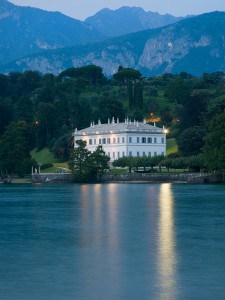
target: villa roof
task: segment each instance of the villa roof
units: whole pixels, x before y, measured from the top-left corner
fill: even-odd
[[[146,124],[146,123],[145,119],[143,122],[124,120],[126,121],[122,123],[119,123],[119,121],[115,122],[114,119],[111,123],[110,121],[106,124],[102,124],[99,120],[98,124],[91,123],[90,127],[80,130],[79,131],[75,130],[74,135],[78,135],[99,134],[120,133],[135,132],[140,133],[140,132],[161,134],[164,133],[164,129],[152,125]]]

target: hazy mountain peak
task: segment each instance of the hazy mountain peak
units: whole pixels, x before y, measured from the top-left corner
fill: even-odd
[[[164,26],[178,21],[182,19],[181,17],[175,17],[169,14],[163,15],[153,12],[146,12],[143,8],[139,7],[135,7],[123,6],[123,7],[113,10],[106,8],[101,10],[93,16],[86,19],[84,23],[89,24],[106,36],[113,37],[126,34],[143,30],[155,28]]]

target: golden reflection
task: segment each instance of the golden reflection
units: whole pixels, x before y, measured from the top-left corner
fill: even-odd
[[[110,242],[110,247],[116,249],[118,248],[118,203],[118,194],[117,196],[118,189],[118,185],[114,184],[109,184],[108,187],[108,214],[109,222]]]
[[[103,219],[102,212],[103,208],[102,197],[102,193],[101,184],[96,184],[94,185],[93,198],[93,206],[94,212],[95,226],[97,227],[97,231],[102,225],[102,221],[103,223],[102,217]]]
[[[172,189],[172,185],[170,183],[166,183],[160,185],[159,204],[160,213],[159,220],[159,250],[158,254],[159,256],[158,261],[159,273],[159,277],[161,292],[161,299],[166,300],[173,300],[177,298],[176,279],[176,256],[175,247],[174,224],[174,201]]]

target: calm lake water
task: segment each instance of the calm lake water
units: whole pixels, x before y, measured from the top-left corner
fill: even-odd
[[[213,185],[131,184],[98,184],[96,185],[0,185],[0,300],[34,300],[53,300],[82,299],[92,300],[148,299],[159,300],[225,299],[225,186]]]

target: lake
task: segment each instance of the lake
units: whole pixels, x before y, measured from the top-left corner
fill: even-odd
[[[192,185],[163,183],[165,184],[126,184],[60,185],[0,185],[0,299],[5,300],[52,300],[82,299],[93,300],[124,300],[148,299],[159,300],[225,299],[225,185]]]

